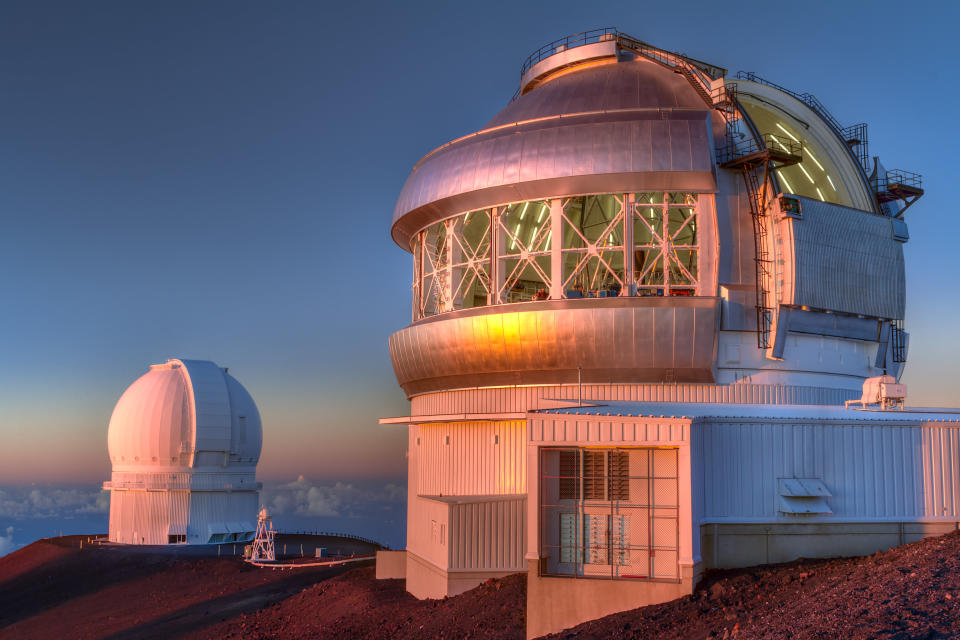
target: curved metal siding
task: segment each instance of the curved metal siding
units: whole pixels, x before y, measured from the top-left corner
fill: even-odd
[[[231,440],[231,416],[230,399],[224,371],[214,363],[207,361],[181,360],[192,388],[195,417],[195,451],[229,452]]]
[[[614,110],[634,108],[679,108],[704,109],[704,101],[684,77],[651,61],[640,59],[585,68],[551,79],[511,102],[483,127],[489,128],[521,121],[566,113],[599,110]]]
[[[717,187],[713,175],[713,153],[710,140],[711,114],[705,110],[676,110],[644,109],[618,112],[585,113],[523,123],[478,133],[437,150],[417,164],[403,187],[394,211],[394,238],[405,248],[409,237],[430,222],[465,211],[508,202],[586,192],[599,192],[662,189],[712,192]]]
[[[693,425],[694,454],[703,467],[702,491],[705,518],[717,521],[839,522],[865,520],[941,519],[954,522],[960,515],[960,425],[933,423],[911,425],[811,424],[757,422],[747,423],[703,422]],[[777,479],[783,477],[820,478],[833,495],[826,500],[834,513],[822,516],[783,517],[777,513]]]
[[[712,402],[758,404],[815,404],[838,405],[846,400],[860,397],[860,392],[830,388],[737,383],[729,385],[695,384],[583,384],[582,389],[583,400],[662,402]],[[462,413],[491,413],[524,411],[538,407],[538,403],[544,399],[561,399],[576,400],[581,390],[575,385],[518,386],[452,390],[418,395],[411,398],[411,414],[415,416],[440,415]]]
[[[905,271],[902,244],[893,239],[892,219],[814,200],[802,199],[802,219],[791,219],[796,246],[795,287],[794,299],[790,302],[795,305],[891,319],[903,319],[905,306]]]
[[[416,323],[390,336],[389,349],[397,380],[408,394],[448,388],[518,383],[528,384],[569,382],[577,380],[579,366],[585,381],[659,381],[668,376],[690,382],[712,381],[719,327],[719,299],[704,297],[635,298],[533,303],[483,308],[474,313],[447,316]]]
[[[526,423],[522,421],[506,422],[472,422],[422,425],[414,428],[416,452],[417,494],[427,496],[511,495],[526,493]]]

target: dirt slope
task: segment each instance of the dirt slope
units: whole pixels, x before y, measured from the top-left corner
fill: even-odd
[[[372,565],[355,568],[279,570],[255,569],[234,558],[171,557],[86,547],[80,552],[74,539],[41,541],[0,560],[0,638],[359,638],[524,638],[525,576],[517,575],[489,582],[463,595],[442,600],[418,601],[404,591],[402,580],[375,581]],[[757,638],[932,639],[960,638],[960,532],[862,558],[799,562],[745,570],[711,573],[695,594],[672,602],[614,615],[558,634],[557,638],[635,638],[652,639]]]
[[[697,640],[706,638],[825,639],[865,640],[879,638],[902,640],[960,638],[960,532],[933,538],[866,557],[823,561],[800,561],[783,565],[710,574],[695,594],[670,603],[625,612],[585,624],[552,637],[585,639],[616,638]]]

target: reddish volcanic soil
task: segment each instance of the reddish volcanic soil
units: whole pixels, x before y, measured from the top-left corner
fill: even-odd
[[[616,614],[555,635],[551,638],[605,639],[616,638],[696,640],[709,638],[822,639],[866,640],[883,638],[893,640],[926,640],[960,638],[960,533],[955,532],[861,558],[796,562],[736,571],[712,572],[693,595],[668,603]]]
[[[77,538],[41,541],[0,559],[0,638],[385,638],[523,638],[525,578],[521,574],[490,581],[463,595],[442,600],[418,601],[404,591],[402,580],[376,581],[372,566],[283,570],[257,569],[232,558],[197,558],[128,552],[115,548],[77,548]],[[610,616],[558,634],[556,638],[633,638],[642,639],[769,638],[929,639],[960,638],[960,532],[862,558],[812,561],[709,574],[695,594],[676,601]]]

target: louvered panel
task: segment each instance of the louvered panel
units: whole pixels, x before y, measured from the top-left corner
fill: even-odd
[[[521,571],[525,568],[523,543],[526,538],[526,497],[513,496],[503,500],[487,500],[476,502],[452,503],[450,507],[451,540],[455,546],[450,555],[450,569]]]

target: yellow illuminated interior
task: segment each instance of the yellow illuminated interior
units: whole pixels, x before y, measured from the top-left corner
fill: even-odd
[[[791,116],[787,113],[746,93],[739,93],[738,99],[761,134],[772,134],[782,139],[789,139],[802,145],[803,162],[778,169],[777,173],[782,191],[813,199],[852,207],[856,206],[847,187],[840,178],[840,171],[822,145],[806,133],[806,126],[804,122]],[[840,148],[838,139],[836,152],[847,153],[845,149]]]

